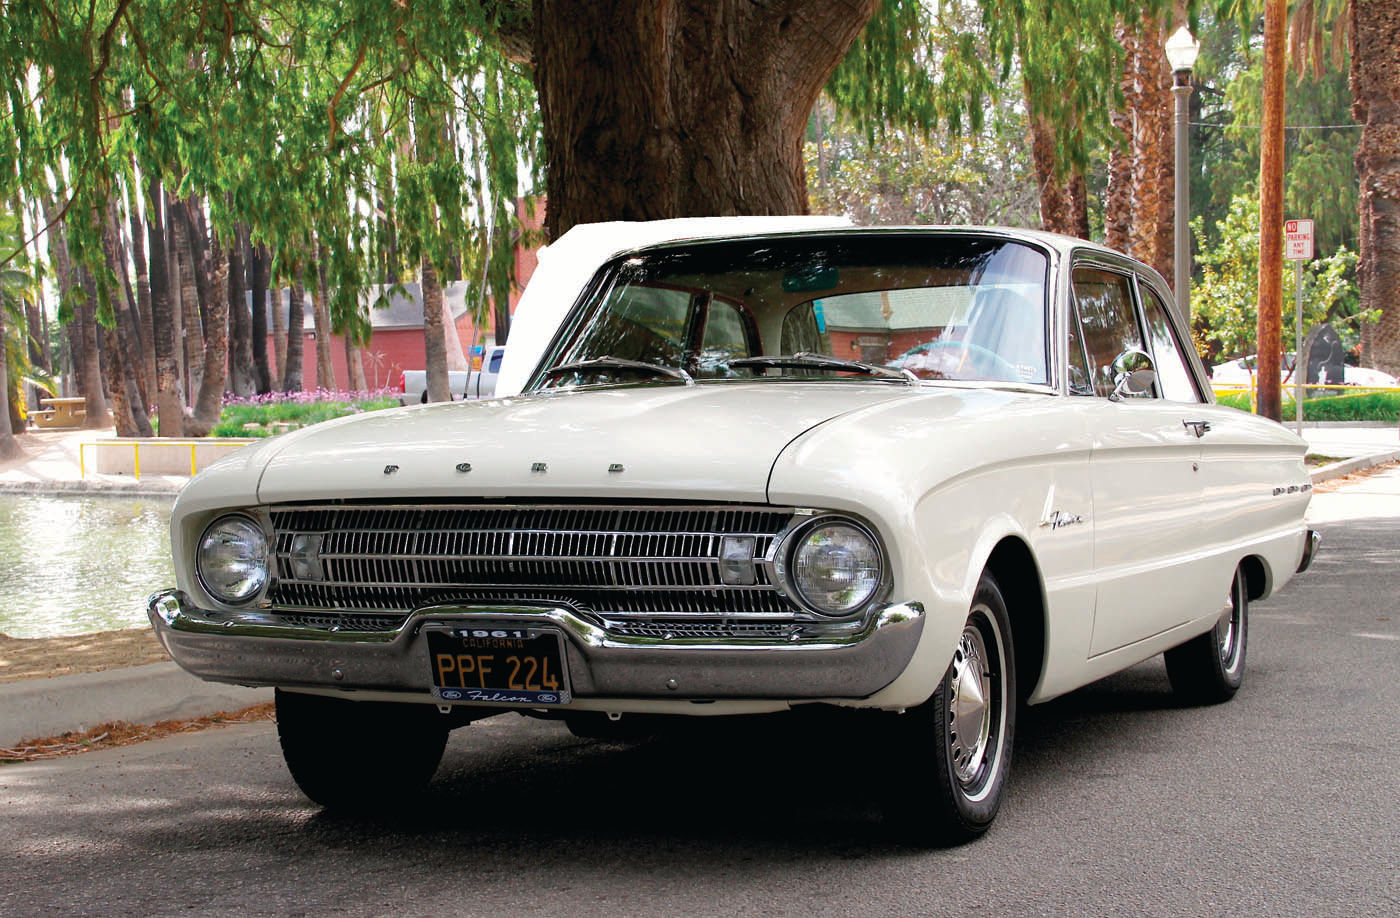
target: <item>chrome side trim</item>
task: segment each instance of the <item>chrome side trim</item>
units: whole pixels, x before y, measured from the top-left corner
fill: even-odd
[[[564,638],[575,697],[756,698],[811,699],[868,697],[892,682],[908,666],[923,630],[923,605],[911,602],[882,606],[859,629],[833,629],[830,633],[796,634],[777,640],[765,637],[664,637],[613,634],[566,608],[541,606],[441,605],[415,610],[399,630],[386,632],[350,632],[288,625],[263,612],[213,612],[194,607],[184,593],[169,590],[150,597],[147,611],[160,641],[179,665],[203,679],[251,685],[429,693],[429,667],[424,626],[469,622],[516,623],[557,630]]]

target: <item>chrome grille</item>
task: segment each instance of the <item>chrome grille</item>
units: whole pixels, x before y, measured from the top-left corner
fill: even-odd
[[[283,505],[270,508],[278,577],[269,594],[274,609],[286,614],[345,613],[352,619],[402,616],[415,608],[440,603],[549,603],[594,613],[603,620],[628,619],[656,622],[701,617],[710,630],[729,619],[770,619],[766,626],[784,634],[798,610],[777,592],[764,565],[756,566],[756,584],[741,586],[721,583],[718,561],[721,538],[730,535],[753,536],[756,557],[765,557],[777,536],[792,522],[795,510],[746,506],[513,506],[473,504],[399,505],[344,504],[307,506]],[[293,553],[299,537],[314,539],[323,580],[293,578]]]

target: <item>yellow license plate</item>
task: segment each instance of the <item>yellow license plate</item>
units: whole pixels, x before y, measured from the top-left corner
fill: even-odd
[[[557,632],[526,628],[467,627],[448,630],[428,630],[426,634],[430,661],[431,679],[435,697],[443,702],[482,702],[531,705],[563,705],[571,701],[561,639]]]

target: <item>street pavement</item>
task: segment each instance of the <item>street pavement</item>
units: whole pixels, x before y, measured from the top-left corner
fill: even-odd
[[[654,915],[1240,915],[1375,916],[1400,914],[1400,755],[1400,681],[1397,677],[1400,518],[1324,523],[1324,549],[1311,569],[1273,599],[1252,606],[1245,685],[1231,703],[1183,708],[1172,696],[1160,657],[1022,714],[1011,781],[1000,819],[983,840],[952,850],[916,850],[893,844],[880,817],[883,802],[897,806],[902,787],[925,779],[928,762],[880,760],[861,720],[782,716],[741,724],[705,724],[680,736],[625,743],[579,740],[558,725],[506,715],[455,731],[439,774],[424,800],[401,799],[386,816],[326,815],[302,798],[284,768],[272,724],[224,727],[71,758],[0,767],[0,914],[143,915]],[[395,789],[370,784],[365,791],[394,799]]]

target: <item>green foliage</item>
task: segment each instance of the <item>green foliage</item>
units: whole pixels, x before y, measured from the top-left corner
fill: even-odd
[[[1395,423],[1400,420],[1400,392],[1361,392],[1354,394],[1347,394],[1303,399],[1305,421],[1371,422],[1384,422]],[[1217,394],[1217,403],[1246,411],[1252,411],[1250,396],[1246,391]],[[1291,399],[1292,391],[1291,387],[1284,392],[1283,411],[1283,421],[1292,420],[1296,417]]]
[[[845,121],[834,121],[823,102],[811,123],[814,129],[820,119],[821,131],[810,130],[805,150],[809,196],[813,212],[848,215],[858,224],[935,224],[958,223],[1034,226],[1038,220],[1035,181],[1023,142],[1026,130],[1024,113],[1005,96],[976,135],[955,135],[937,128],[927,135],[892,128],[882,137],[872,140]]]
[[[1210,364],[1253,353],[1257,324],[1259,232],[1259,204],[1257,196],[1241,194],[1234,197],[1227,215],[1218,227],[1219,241],[1212,243],[1206,237],[1201,216],[1191,223],[1197,246],[1196,262],[1201,276],[1191,289],[1191,308],[1197,345]],[[1353,280],[1356,255],[1344,248],[1328,256],[1305,263],[1303,273],[1303,316],[1306,329],[1330,321],[1350,348],[1358,338],[1360,323],[1378,321],[1379,311],[1360,312],[1359,297]],[[1283,346],[1287,351],[1296,348],[1296,337],[1291,320],[1296,287],[1292,264],[1283,267],[1284,310]]]
[[[1318,253],[1329,254],[1343,247],[1356,250],[1358,235],[1358,180],[1354,162],[1360,128],[1353,124],[1346,58],[1331,67],[1287,81],[1285,123],[1291,127],[1285,131],[1285,211],[1290,218],[1312,218],[1316,224]],[[1225,125],[1202,173],[1209,181],[1208,195],[1199,198],[1212,234],[1235,194],[1258,187],[1260,124],[1262,120],[1262,54],[1236,57],[1237,69],[1223,86],[1219,107],[1206,116]]]
[[[533,177],[521,164],[538,162],[539,117],[529,73],[505,58],[492,37],[493,17],[478,5],[447,0],[407,3],[385,0],[330,5],[309,0],[238,0],[232,4],[159,0],[42,0],[6,5],[0,28],[0,80],[8,117],[0,120],[0,200],[53,193],[66,210],[65,228],[75,263],[106,272],[92,215],[125,188],[157,178],[180,197],[195,195],[207,203],[211,222],[228,246],[236,222],[275,252],[277,280],[289,282],[324,248],[333,328],[363,342],[370,326],[355,292],[391,272],[404,275],[426,256],[442,271],[454,258],[482,270],[493,289],[510,290],[515,196]]]
[[[297,398],[283,398],[228,404],[224,406],[219,423],[211,430],[210,435],[218,437],[265,437],[343,416],[398,406],[397,398],[389,394],[363,397],[336,397],[312,400]]]

